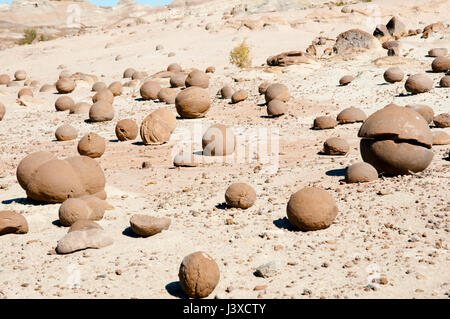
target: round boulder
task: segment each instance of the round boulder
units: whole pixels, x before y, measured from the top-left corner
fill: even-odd
[[[58,141],[66,141],[75,139],[78,135],[78,133],[76,129],[72,126],[68,124],[65,124],[57,128],[57,130],[55,132],[55,136]]]
[[[114,117],[114,110],[111,104],[108,102],[104,100],[98,100],[100,101],[94,103],[91,107],[89,111],[89,117],[90,121],[95,122],[111,121]]]
[[[82,155],[87,156],[91,158],[99,158],[105,153],[106,143],[104,138],[93,132],[90,132],[83,137],[79,142],[77,148],[79,154]]]
[[[354,107],[349,107],[340,112],[337,117],[337,121],[341,124],[345,124],[359,122],[363,122],[365,121],[367,117],[365,113],[365,112],[358,108]]]
[[[424,74],[416,74],[408,77],[407,81],[405,83],[405,89],[409,92],[413,94],[425,93],[426,92],[430,91],[433,87],[433,81],[428,75]]]
[[[252,206],[256,200],[256,193],[254,189],[250,185],[243,183],[235,183],[228,187],[225,193],[225,198],[226,202],[229,206],[237,208],[246,209]]]
[[[181,118],[200,118],[204,117],[209,110],[210,106],[210,99],[208,91],[202,88],[198,87],[189,87],[182,91],[178,94],[175,101],[176,109]]]
[[[291,196],[287,205],[287,216],[290,223],[297,228],[303,231],[310,231],[324,229],[329,227],[337,216],[338,209],[332,196],[327,192],[325,190],[313,187],[306,187],[291,195]]]
[[[335,137],[334,137],[327,139],[324,143],[323,150],[324,154],[329,155],[343,155],[347,154],[349,150],[349,146],[346,140],[341,138]]]
[[[378,172],[373,166],[368,163],[363,162],[353,164],[346,169],[345,180],[348,183],[358,183],[369,182],[378,179]]]
[[[179,274],[178,274],[181,286],[186,295],[192,298],[204,298],[210,295],[218,284],[220,277],[220,271],[218,265],[210,255],[200,251],[191,254],[185,257],[182,262],[179,269]]]
[[[138,127],[135,121],[130,119],[124,119],[119,121],[116,125],[115,129],[115,133],[119,141],[133,140],[137,137],[138,131]]]

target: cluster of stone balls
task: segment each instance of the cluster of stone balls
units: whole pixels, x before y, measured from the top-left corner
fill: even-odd
[[[105,175],[95,159],[104,153],[104,140],[94,133],[88,133],[78,144],[79,156],[61,160],[46,152],[33,153],[23,159],[17,169],[17,180],[30,199],[50,203],[62,203],[59,210],[59,217],[62,225],[71,227],[68,234],[58,242],[57,253],[68,253],[88,248],[100,248],[113,243],[95,222],[102,219],[106,208]],[[376,179],[380,175],[403,175],[424,170],[433,159],[431,130],[423,114],[413,108],[391,104],[367,117],[363,112],[356,108],[345,109],[339,114],[331,127],[338,121],[342,124],[348,123],[363,122],[357,135],[361,137],[360,150],[364,163],[357,163],[347,168],[347,182],[367,182]],[[179,65],[174,64],[169,66],[171,88],[162,88],[157,81],[145,81],[139,89],[143,100],[159,100],[168,104],[174,104],[181,118],[200,118],[206,115],[210,107],[210,98],[208,93],[209,77],[206,73],[196,69],[185,75]],[[301,231],[313,231],[328,228],[338,215],[338,208],[334,199],[327,191],[314,187],[305,187],[291,195],[286,207],[287,218],[291,224]],[[207,296],[215,289],[220,277],[219,269],[213,258],[204,252],[197,252],[184,257],[179,270],[179,278],[184,291],[189,297],[202,298]],[[109,87],[97,81],[92,88],[96,92],[92,99],[94,105],[76,105],[67,95],[56,99],[55,106],[58,111],[69,110],[74,113],[88,110],[90,121],[108,121],[114,119],[113,100],[122,93],[122,83],[114,82]],[[176,117],[169,108],[160,108],[147,116],[141,124],[140,134],[144,144],[160,144],[168,141],[176,126]],[[202,139],[204,154],[212,156],[227,156],[235,152],[236,140],[231,128],[217,123],[208,129]],[[287,113],[286,103],[292,98],[288,87],[282,84],[265,82],[259,86],[258,91],[265,96],[268,114],[274,118]],[[135,214],[130,220],[131,230],[141,236],[148,237],[167,229],[170,224],[170,219]],[[246,209],[253,205],[257,197],[255,190],[250,185],[243,183],[234,183],[225,192],[226,203],[231,207]],[[0,212],[0,233],[27,233],[28,226],[24,217],[13,211]],[[125,119],[117,123],[115,131],[119,140],[130,140],[137,136],[138,127],[133,120]],[[225,99],[231,99],[234,104],[247,99],[247,93],[241,90],[235,91],[227,85],[218,92]],[[75,90],[75,81],[69,77],[61,77],[56,83],[56,90],[63,95]],[[328,139],[324,145],[325,153],[332,155],[344,147],[338,141]],[[330,119],[320,117],[315,120],[313,128],[330,128]],[[134,79],[143,78],[142,73],[128,68],[123,75]],[[174,162],[175,166],[191,166],[189,161],[175,157]],[[59,128],[55,134],[58,139],[64,140],[68,134],[64,129]],[[187,88],[178,92],[173,89],[182,86]]]

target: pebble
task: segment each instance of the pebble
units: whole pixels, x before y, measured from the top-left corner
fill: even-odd
[[[275,260],[260,266],[256,269],[256,275],[260,277],[267,278],[275,276],[281,273],[282,265],[280,261],[279,260]]]

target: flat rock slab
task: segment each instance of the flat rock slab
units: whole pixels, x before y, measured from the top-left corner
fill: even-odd
[[[66,235],[59,241],[55,251],[59,254],[68,254],[73,252],[90,248],[99,249],[110,245],[113,243],[113,239],[106,235],[103,230],[94,228],[95,229],[82,230],[74,231],[70,232]]]

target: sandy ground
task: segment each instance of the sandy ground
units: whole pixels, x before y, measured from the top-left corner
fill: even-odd
[[[107,84],[122,79],[122,73],[128,66],[154,74],[176,61],[185,68],[216,66],[210,82],[212,106],[206,117],[198,121],[180,120],[170,142],[159,146],[143,146],[139,141],[117,142],[113,129],[119,119],[132,118],[139,124],[146,115],[160,107],[160,103],[138,100],[138,91],[128,88],[114,101],[115,119],[105,123],[87,123],[87,116],[55,112],[54,102],[59,95],[35,91],[36,104],[28,107],[17,104],[16,98],[19,87],[0,87],[0,100],[7,106],[7,113],[1,122],[0,209],[14,210],[23,214],[29,223],[29,233],[25,235],[5,235],[0,237],[0,298],[183,298],[178,282],[178,268],[184,255],[200,250],[207,252],[217,261],[221,272],[220,282],[210,298],[448,298],[450,290],[450,267],[448,249],[450,210],[450,162],[444,158],[449,146],[433,146],[434,159],[426,170],[413,176],[382,178],[367,184],[355,185],[342,183],[346,166],[361,160],[357,134],[360,124],[341,125],[332,130],[310,130],[314,117],[327,114],[335,116],[346,107],[357,106],[369,114],[391,102],[401,105],[423,103],[432,106],[436,114],[450,111],[449,89],[438,88],[420,95],[404,95],[403,83],[386,85],[382,75],[388,65],[375,65],[375,59],[386,56],[386,51],[368,52],[345,59],[338,57],[320,60],[317,65],[301,65],[279,68],[260,67],[268,56],[291,50],[303,50],[320,34],[331,38],[355,26],[372,33],[374,25],[365,25],[366,17],[356,14],[344,15],[338,5],[263,14],[299,22],[298,28],[281,24],[272,28],[255,30],[220,27],[223,23],[221,8],[210,9],[211,16],[184,16],[181,28],[177,19],[119,28],[94,30],[86,34],[0,51],[0,71],[11,75],[18,69],[26,70],[31,79],[53,84],[65,65],[68,71],[94,74]],[[114,244],[99,250],[86,250],[67,255],[56,255],[53,248],[68,230],[58,224],[58,205],[37,205],[27,200],[15,177],[16,166],[27,154],[40,150],[52,151],[61,158],[77,155],[78,139],[92,131],[108,139],[106,152],[98,161],[104,170],[107,182],[108,203],[114,206],[99,223],[114,240]],[[194,168],[173,168],[171,155],[186,131],[199,124],[202,130],[215,123],[230,125],[237,132],[259,128],[270,128],[279,134],[278,168],[276,172],[264,171],[269,166],[255,159],[240,163],[224,164],[217,160]],[[286,221],[286,204],[291,194],[305,186],[317,186],[328,190],[337,202],[340,212],[330,228],[314,232],[297,232]],[[385,24],[394,13],[412,30],[447,18],[450,1],[436,1],[432,9],[428,1],[392,1],[373,1],[380,6]],[[424,39],[417,36],[400,39],[407,56],[401,66],[407,75],[429,70],[432,59],[425,56],[430,48],[450,46],[449,31]],[[264,80],[283,83],[291,89],[288,115],[274,119],[265,117],[264,97],[258,94],[258,85]],[[149,238],[136,238],[127,231],[131,215],[136,213],[171,217],[170,229]],[[258,194],[256,204],[245,211],[224,207],[224,192],[230,184],[239,181],[252,185]],[[254,68],[241,70],[229,64],[228,52],[243,39],[251,46]],[[320,155],[324,140],[332,136],[343,137],[350,143],[350,152],[345,157]],[[249,100],[233,105],[214,96],[225,83],[248,91]],[[275,260],[282,261],[281,274],[265,279],[253,275],[257,266]],[[55,142],[54,129],[68,122],[79,130],[79,138],[65,142]],[[90,85],[79,85],[70,96],[78,101],[90,101]],[[348,87],[337,86],[339,78],[352,73],[356,78]],[[370,279],[382,275],[388,284],[367,288]],[[69,288],[71,277],[80,273],[80,288]],[[436,84],[443,74],[428,73]],[[205,31],[207,22],[217,26],[213,31]],[[152,168],[141,169],[143,161],[150,161]],[[154,49],[159,43],[165,47],[161,52]],[[254,286],[267,286],[258,291]]]

